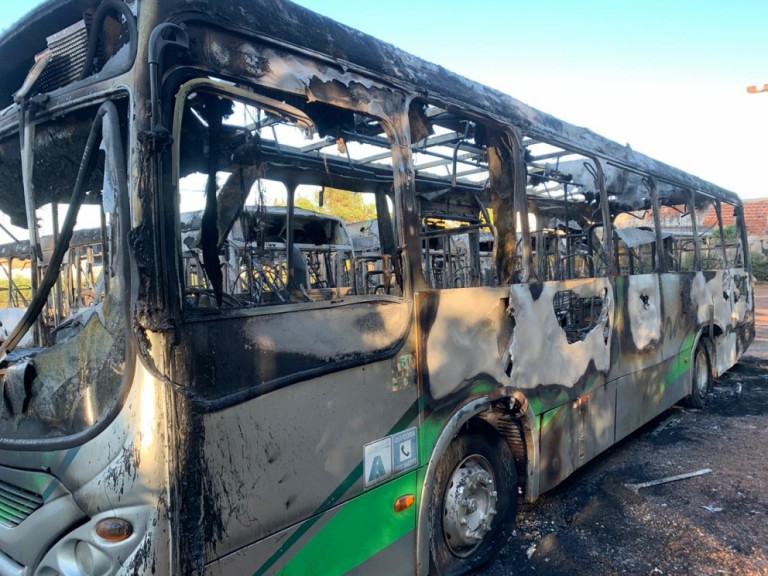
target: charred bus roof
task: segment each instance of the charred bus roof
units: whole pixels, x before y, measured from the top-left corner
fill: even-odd
[[[48,38],[84,19],[84,15],[96,9],[100,0],[48,0],[34,9],[15,24],[0,35],[0,97],[0,109],[5,108],[13,103],[13,94],[21,88],[27,75],[35,62],[35,56],[45,51],[48,47]]]
[[[600,158],[609,166],[653,177],[660,187],[660,196],[671,202],[685,202],[688,190],[695,190],[711,198],[731,203],[740,202],[736,194],[601,136],[588,129],[570,124],[529,106],[501,92],[453,73],[440,66],[425,61],[393,46],[286,0],[242,0],[236,3],[228,0],[157,0],[159,18],[181,22],[205,22],[249,35],[261,37],[282,45],[312,52],[334,64],[349,68],[360,74],[386,81],[435,104],[461,111],[478,119],[517,127],[528,140],[523,143],[546,142],[583,156]],[[12,95],[22,84],[34,61],[34,56],[46,49],[46,38],[83,19],[101,4],[96,0],[47,0],[0,37],[0,75],[3,79],[0,95],[0,109],[12,103]],[[136,2],[142,0],[128,0],[131,11],[137,12]],[[633,204],[622,202],[624,198],[616,197],[620,204]]]

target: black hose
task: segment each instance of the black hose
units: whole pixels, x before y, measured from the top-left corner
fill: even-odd
[[[137,49],[138,37],[137,25],[133,14],[128,6],[121,0],[104,0],[99,6],[94,14],[91,27],[91,32],[88,41],[88,49],[84,66],[79,79],[82,80],[90,76],[93,67],[93,63],[100,40],[104,22],[109,12],[116,12],[120,13],[124,16],[129,35],[129,43],[131,47],[131,56],[130,61],[134,61]]]

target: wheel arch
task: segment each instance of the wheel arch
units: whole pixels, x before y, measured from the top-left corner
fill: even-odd
[[[698,332],[694,341],[691,349],[688,363],[691,371],[693,370],[695,357],[696,352],[700,344],[704,346],[708,357],[710,376],[713,381],[717,378],[716,369],[717,364],[715,339],[723,335],[724,331],[717,323],[713,323],[711,331],[709,326],[702,327]],[[688,394],[692,393],[693,389],[693,378],[688,378]]]
[[[455,410],[444,426],[439,435],[428,461],[421,490],[416,531],[416,575],[428,575],[430,568],[430,545],[429,506],[435,486],[435,476],[438,464],[452,441],[458,435],[470,432],[478,432],[485,435],[495,434],[505,440],[512,450],[518,474],[518,486],[522,478],[525,488],[526,499],[530,499],[529,494],[539,495],[537,477],[534,472],[539,452],[534,444],[535,436],[535,422],[533,413],[525,397],[521,392],[507,388],[492,396],[488,395],[473,398]],[[511,436],[519,433],[521,442],[513,447]],[[518,461],[520,445],[524,448],[523,462]],[[509,425],[518,426],[519,432],[508,428]]]

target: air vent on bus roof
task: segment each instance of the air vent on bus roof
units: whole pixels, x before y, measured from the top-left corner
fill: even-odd
[[[31,92],[35,94],[48,92],[66,85],[79,79],[85,64],[88,45],[88,34],[85,22],[82,20],[47,38],[48,48],[52,54],[51,60],[35,83]]]

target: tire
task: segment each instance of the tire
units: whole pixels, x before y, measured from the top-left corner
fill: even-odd
[[[430,504],[430,576],[451,576],[465,573],[486,563],[496,551],[503,533],[503,529],[515,516],[517,505],[517,483],[515,467],[511,451],[505,442],[498,437],[490,438],[477,434],[458,436],[451,443],[437,466],[435,480],[435,485]]]
[[[692,381],[691,395],[688,398],[688,404],[692,407],[700,409],[705,408],[707,394],[710,392],[712,385],[711,371],[709,357],[706,347],[702,342],[699,342],[693,356],[691,377]]]

